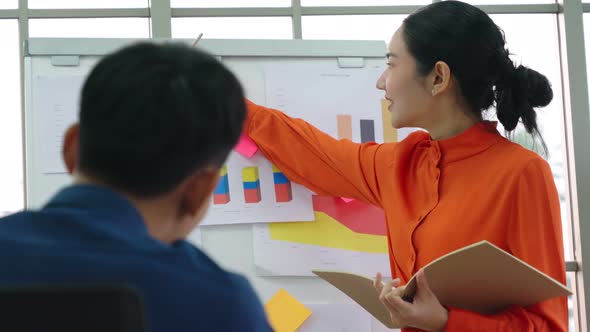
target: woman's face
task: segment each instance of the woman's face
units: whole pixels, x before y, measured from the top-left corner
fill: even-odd
[[[431,88],[426,87],[426,80],[420,76],[416,70],[416,61],[407,49],[403,36],[403,25],[394,33],[388,46],[387,63],[387,67],[380,77],[377,82],[377,88],[385,92],[385,97],[390,103],[388,109],[391,113],[391,125],[396,128],[409,127],[424,127],[429,117],[429,113],[432,109],[432,95]]]

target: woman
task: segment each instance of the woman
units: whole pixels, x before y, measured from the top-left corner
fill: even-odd
[[[559,281],[565,284],[565,271],[558,195],[549,166],[540,156],[502,137],[496,129],[496,122],[484,121],[481,113],[492,106],[496,107],[498,119],[507,131],[513,131],[520,120],[530,134],[539,135],[534,108],[545,106],[552,100],[552,90],[546,78],[534,70],[521,66],[515,67],[509,58],[502,32],[484,12],[471,5],[455,1],[443,1],[425,7],[408,17],[393,36],[388,46],[387,68],[377,82],[377,88],[384,91],[394,128],[419,127],[427,131],[415,132],[399,143],[375,144],[357,144],[347,140],[336,140],[301,120],[293,119],[280,112],[248,102],[249,113],[245,129],[264,154],[290,178],[320,194],[355,198],[383,207],[387,218],[391,271],[396,280],[383,286],[378,274],[375,285],[393,320],[409,329],[432,331],[567,331],[567,298],[548,300],[526,308],[515,306],[495,315],[484,315],[441,305],[429,288],[422,272],[418,273],[418,291],[413,303],[404,302],[399,296],[398,286],[404,284],[425,265],[444,254],[482,240],[488,240]]]

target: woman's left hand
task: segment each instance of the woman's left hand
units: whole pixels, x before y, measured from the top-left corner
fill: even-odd
[[[406,302],[401,298],[399,290],[390,282],[383,286],[381,290],[380,299],[389,311],[393,321],[406,327],[412,327],[428,331],[436,331],[434,332],[444,331],[448,318],[448,310],[440,304],[436,296],[431,290],[429,286],[423,270],[420,270],[417,275],[417,290],[412,303]]]

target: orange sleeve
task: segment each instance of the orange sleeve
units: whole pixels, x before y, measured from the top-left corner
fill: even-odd
[[[386,164],[385,158],[393,149],[396,143],[382,144],[370,143],[360,144],[345,140],[337,140],[306,122],[300,119],[294,119],[279,111],[257,105],[247,100],[248,115],[245,126],[245,131],[269,160],[285,173],[288,178],[295,182],[303,185],[321,195],[326,195],[358,199],[381,207],[381,194],[379,188],[376,164],[381,163]]]
[[[516,256],[565,285],[566,281],[559,199],[550,168],[544,160],[536,159],[527,165],[517,181],[512,210],[508,216],[509,226],[507,230],[508,244],[510,251]],[[521,331],[566,332],[568,328],[568,317],[567,298],[563,297],[544,301],[526,308],[516,306],[496,315],[486,316],[463,310],[450,308],[446,331]]]

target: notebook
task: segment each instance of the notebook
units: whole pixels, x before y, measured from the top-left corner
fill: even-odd
[[[548,299],[570,295],[571,293],[564,285],[526,263],[487,241],[482,241],[452,252],[437,259],[424,267],[424,271],[431,289],[443,305],[474,311],[483,314],[495,314],[513,305],[526,307]],[[311,271],[345,293],[386,326],[390,328],[402,328],[392,323],[388,311],[380,301],[377,292],[373,286],[373,279],[363,276],[345,272],[315,270]],[[416,279],[414,275],[404,288],[404,298],[410,301],[416,292]]]

